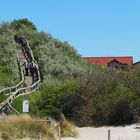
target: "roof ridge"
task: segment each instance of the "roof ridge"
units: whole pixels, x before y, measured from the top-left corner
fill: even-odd
[[[83,56],[83,58],[133,58],[133,56],[104,56],[106,57],[102,56],[104,57],[100,57],[98,56],[99,57],[95,57],[89,56],[90,57],[87,56]]]

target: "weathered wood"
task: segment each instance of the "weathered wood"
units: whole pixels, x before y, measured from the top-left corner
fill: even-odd
[[[108,140],[111,140],[110,130],[108,130]]]

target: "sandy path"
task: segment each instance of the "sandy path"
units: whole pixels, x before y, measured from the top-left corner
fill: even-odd
[[[79,137],[77,138],[62,138],[62,140],[106,140],[108,139],[107,137],[109,136],[107,136],[109,128],[111,131],[111,140],[140,140],[140,129],[134,129],[139,126],[137,125],[129,125],[131,126],[119,127],[98,127],[100,128],[89,127],[77,128],[77,130],[79,133]]]

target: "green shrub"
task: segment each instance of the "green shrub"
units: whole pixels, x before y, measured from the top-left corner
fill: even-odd
[[[17,59],[17,54],[15,46],[13,44],[13,40],[12,42],[14,32],[10,30],[9,24],[5,23],[3,23],[0,27],[0,77],[1,75],[0,82],[0,87],[2,88],[15,85],[19,82],[20,78],[19,73],[19,69]]]
[[[25,26],[27,28],[29,28],[33,30],[37,30],[34,24],[31,22],[26,18],[23,19],[15,20],[12,22],[11,23],[12,28],[15,28],[13,29],[18,30],[24,27]]]

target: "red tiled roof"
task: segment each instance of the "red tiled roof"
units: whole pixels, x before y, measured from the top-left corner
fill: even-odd
[[[115,59],[116,60],[122,63],[127,63],[125,64],[132,65],[133,63],[133,57],[131,56],[125,56],[123,57],[82,57],[87,60],[88,60],[88,62],[94,63],[98,64],[102,66],[107,66],[108,63]]]

